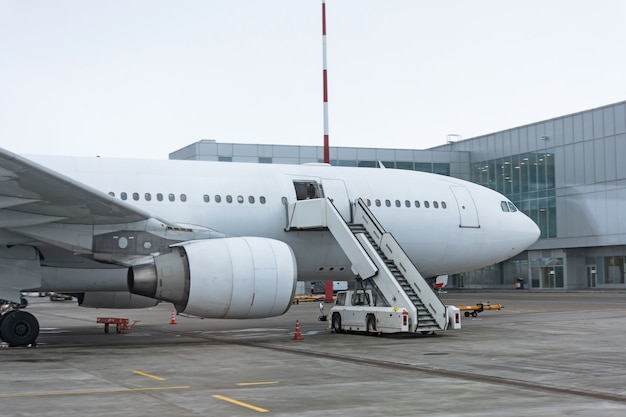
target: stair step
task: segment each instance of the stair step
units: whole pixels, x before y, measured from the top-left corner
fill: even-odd
[[[429,331],[435,331],[442,330],[437,326],[432,326],[422,327],[418,326],[416,330],[416,331],[420,332]]]

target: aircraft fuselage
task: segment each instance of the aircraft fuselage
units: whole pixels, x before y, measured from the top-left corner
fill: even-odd
[[[253,236],[273,238],[288,243],[297,258],[299,280],[353,279],[348,260],[329,231],[286,231],[287,217],[286,205],[297,200],[296,184],[313,183],[318,186],[318,196],[330,197],[339,211],[350,221],[350,204],[360,197],[369,203],[369,208],[385,228],[390,231],[425,277],[462,272],[505,260],[524,250],[538,239],[538,227],[520,211],[504,211],[501,204],[509,200],[492,190],[463,180],[427,173],[389,169],[334,167],[322,165],[283,165],[189,161],[167,161],[56,157],[30,157],[42,165],[151,213],[154,217],[167,219],[181,224],[208,227],[230,236]]]

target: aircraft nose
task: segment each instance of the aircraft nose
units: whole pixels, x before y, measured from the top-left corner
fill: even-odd
[[[541,234],[540,228],[537,225],[532,219],[520,212],[521,215],[524,216],[524,221],[520,222],[518,231],[520,239],[520,246],[527,248],[536,242],[539,238]]]
[[[534,221],[521,212],[518,212],[519,215],[516,220],[509,223],[507,227],[508,239],[506,239],[510,246],[506,247],[507,257],[509,258],[521,253],[537,241],[540,236],[540,230]]]

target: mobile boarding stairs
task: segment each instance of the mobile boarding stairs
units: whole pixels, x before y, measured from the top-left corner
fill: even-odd
[[[409,331],[426,333],[447,329],[449,325],[454,329],[460,328],[460,312],[455,306],[446,306],[439,298],[436,292],[420,273],[391,234],[387,233],[361,198],[352,204],[352,223],[347,223],[328,197],[316,199],[299,200],[287,206],[288,222],[286,230],[318,230],[322,228],[329,230],[349,259],[352,265],[352,272],[378,292],[389,306],[407,309],[409,313]]]

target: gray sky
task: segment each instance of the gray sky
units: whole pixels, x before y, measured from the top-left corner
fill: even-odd
[[[201,139],[243,143],[321,145],[323,139],[321,0],[197,0],[175,1],[153,0],[0,0],[0,146],[19,153],[167,158],[168,153]],[[616,102],[626,99],[626,2],[619,0],[430,1],[412,0],[327,0],[330,145],[421,149],[445,143],[448,133],[468,138]]]

